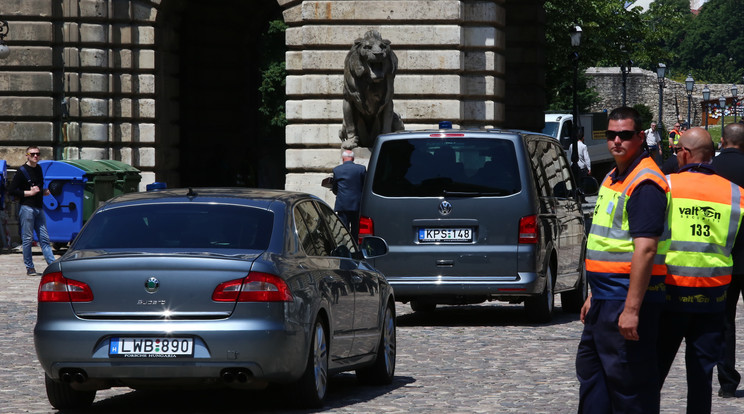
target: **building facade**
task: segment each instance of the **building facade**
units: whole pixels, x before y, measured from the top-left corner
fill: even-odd
[[[143,171],[142,186],[154,181],[165,181],[170,186],[245,185],[303,190],[330,198],[319,182],[340,162],[338,133],[342,122],[343,59],[354,41],[372,28],[388,39],[400,62],[395,83],[395,108],[408,129],[431,128],[444,119],[460,126],[492,126],[540,130],[544,103],[544,13],[542,0],[418,0],[374,1],[224,0],[209,2],[186,0],[4,0],[0,6],[0,19],[8,21],[10,56],[0,62],[0,156],[11,166],[21,165],[26,145],[40,145],[45,159],[117,159]],[[273,50],[264,36],[271,20],[283,20],[288,27],[284,38],[286,70],[286,127],[283,136],[273,136],[261,130],[262,119],[256,108],[260,107],[261,64]]]

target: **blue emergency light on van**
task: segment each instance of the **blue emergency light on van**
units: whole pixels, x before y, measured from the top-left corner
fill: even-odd
[[[452,129],[452,122],[450,121],[440,121],[439,124],[439,129]]]

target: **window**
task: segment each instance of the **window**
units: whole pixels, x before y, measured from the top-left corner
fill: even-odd
[[[334,241],[335,246],[331,254],[332,256],[341,257],[349,257],[357,251],[356,245],[355,245],[349,232],[343,224],[329,207],[323,204],[318,204],[321,214],[328,226],[327,227],[331,237]]]
[[[312,256],[331,256],[336,246],[325,228],[323,224],[323,220],[312,202],[307,201],[301,203],[296,206],[294,214],[296,226],[302,247],[306,254]]]
[[[229,205],[168,203],[121,207],[94,214],[72,247],[77,250],[93,250],[124,249],[135,250],[155,248],[165,248],[182,249],[186,251],[207,251],[216,249],[265,250],[269,245],[273,224],[273,212],[258,208]]]
[[[390,197],[439,197],[445,192],[465,192],[486,193],[490,195],[509,195],[521,191],[521,185],[514,144],[509,140],[489,138],[460,138],[451,140],[435,139],[422,139],[394,140],[386,142],[381,147],[376,167],[372,191],[378,195]]]

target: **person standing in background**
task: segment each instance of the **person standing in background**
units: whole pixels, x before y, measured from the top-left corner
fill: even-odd
[[[744,232],[739,231],[733,250],[733,264],[732,279],[727,291],[724,332],[724,351],[722,359],[717,363],[718,378],[720,386],[718,396],[725,398],[731,398],[736,396],[736,390],[741,380],[741,376],[735,366],[736,330],[735,322],[737,302],[740,296],[744,296]],[[728,124],[724,128],[721,140],[722,149],[719,155],[713,158],[712,164],[716,173],[741,187],[744,187],[744,123]]]
[[[646,142],[649,154],[656,163],[660,165],[662,156],[661,143],[661,139],[660,135],[658,131],[656,122],[651,122],[650,128],[645,131]]]
[[[40,149],[36,146],[29,146],[26,153],[27,161],[19,167],[8,189],[8,194],[17,197],[20,205],[19,214],[19,221],[21,232],[23,258],[27,275],[32,276],[38,276],[33,263],[32,253],[33,233],[37,233],[44,258],[48,265],[55,260],[51,246],[46,226],[46,218],[43,208],[43,196],[49,194],[49,190],[42,187],[44,183],[42,170],[38,163],[40,156]]]
[[[345,149],[342,153],[342,164],[333,169],[333,177],[332,192],[336,195],[336,199],[334,209],[339,217],[349,230],[354,238],[358,238],[359,228],[359,214],[362,192],[363,187],[366,175],[366,169],[363,165],[355,164],[353,151]]]

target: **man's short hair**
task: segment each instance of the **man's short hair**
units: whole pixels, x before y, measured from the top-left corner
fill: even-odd
[[[354,152],[350,150],[344,150],[342,153],[342,158],[354,158]]]
[[[39,149],[39,147],[35,145],[31,145],[27,147],[26,152],[27,153],[32,149]]]
[[[727,146],[735,147],[744,150],[744,124],[732,123],[724,127],[722,135],[726,142]]]
[[[633,108],[629,107],[620,107],[611,111],[608,117],[609,120],[622,120],[629,119],[633,120],[634,126],[634,131],[640,131],[640,126],[642,125],[642,121],[641,116],[639,112]]]

